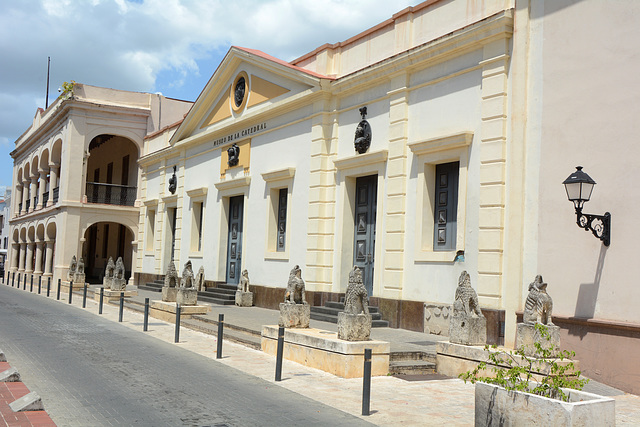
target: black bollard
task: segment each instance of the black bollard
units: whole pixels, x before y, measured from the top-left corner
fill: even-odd
[[[181,307],[178,303],[176,306],[175,332],[175,338],[174,342],[177,343],[179,342],[180,328]]]
[[[57,294],[56,299],[59,300],[60,300],[61,283],[61,279],[58,279]]]
[[[47,286],[47,295],[45,296],[49,297],[50,295],[50,291],[51,277],[48,277]]]
[[[124,299],[124,292],[122,292],[120,293],[119,316],[119,322],[122,322],[123,320]]]
[[[88,287],[86,282],[84,285],[83,294],[83,299],[82,308],[86,308],[87,290]]]
[[[40,296],[41,292],[41,282],[42,276],[39,276],[38,285],[38,293]]]
[[[30,283],[30,292],[33,292],[33,285],[34,277],[32,273]]]
[[[73,287],[73,283],[72,279],[69,283],[69,288],[68,303],[70,304],[72,303]]]
[[[148,331],[148,327],[149,307],[149,298],[145,298],[144,318],[143,331]]]
[[[14,287],[15,285],[15,272],[13,272],[12,275],[12,281],[11,286]]]
[[[216,358],[221,360],[222,356],[223,333],[224,327],[224,314],[219,314],[218,326],[217,345],[217,353]]]
[[[98,315],[99,314],[101,315],[103,311],[104,290],[104,287],[101,287],[100,290],[99,311]]]
[[[276,366],[275,381],[281,381],[283,355],[284,339],[285,328],[282,326],[280,326],[278,332],[277,352],[276,359]]]
[[[26,292],[27,278],[26,274],[25,272],[22,276],[23,280],[24,278],[23,286],[23,290],[25,290]]]
[[[362,411],[362,415],[366,416],[370,415],[370,402],[371,380],[371,367],[372,349],[365,349],[364,358],[363,386]]]

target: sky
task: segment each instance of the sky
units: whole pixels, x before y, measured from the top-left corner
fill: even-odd
[[[37,109],[45,106],[47,65],[47,56],[51,57],[49,104],[54,101],[63,82],[72,80],[91,85],[141,92],[161,93],[168,97],[194,101],[232,45],[257,49],[286,61],[290,61],[326,43],[334,43],[345,40],[379,23],[406,7],[418,4],[420,0],[180,0],[16,0],[0,2],[0,195],[4,193],[4,187],[11,188],[13,161],[9,154],[15,147],[15,142],[30,126]]]

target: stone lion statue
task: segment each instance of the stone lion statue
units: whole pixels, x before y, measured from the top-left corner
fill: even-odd
[[[187,261],[184,266],[181,283],[180,286],[182,288],[193,288],[194,286],[194,276],[191,261]]]
[[[368,301],[368,294],[363,282],[362,271],[355,265],[349,276],[349,280],[345,295],[345,312],[351,314],[369,314]]]
[[[471,286],[470,275],[464,270],[459,277],[458,286],[456,290],[453,308],[454,316],[459,316],[484,317],[479,306],[477,294]]]
[[[165,279],[164,286],[169,287],[177,287],[178,285],[178,277],[176,268],[174,263],[173,260],[169,263],[165,277]]]
[[[294,265],[296,266],[291,270],[285,295],[285,302],[287,303],[306,304],[305,293],[305,285],[303,280],[301,277],[301,270],[298,265]]]
[[[76,272],[77,266],[77,260],[75,254],[71,259],[68,272],[68,280],[73,280],[73,278]]]
[[[555,326],[552,322],[552,311],[553,305],[551,297],[546,293],[547,283],[544,283],[541,275],[537,275],[534,281],[528,287],[529,293],[525,302],[525,307],[523,317],[523,322],[526,324],[531,324],[540,323],[549,326]]]
[[[248,272],[245,268],[242,272],[240,280],[238,286],[237,290],[243,292],[250,292],[249,289],[249,279]]]
[[[83,275],[84,273],[84,262],[82,256],[77,263],[76,274]]]
[[[196,276],[195,281],[195,285],[198,291],[204,291],[206,290],[205,283],[205,277],[204,268],[205,267],[201,266]]]
[[[114,277],[115,265],[112,257],[109,257],[105,270],[104,278],[108,279]]]
[[[116,279],[124,279],[125,271],[125,269],[122,257],[118,257],[117,262],[116,260],[115,268],[113,273],[113,277]]]

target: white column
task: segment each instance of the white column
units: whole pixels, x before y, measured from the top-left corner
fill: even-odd
[[[25,272],[30,273],[34,272],[33,271],[33,255],[35,243],[27,243],[26,246],[26,261]]]
[[[31,204],[31,211],[34,211],[36,208],[36,200],[38,192],[37,184],[38,180],[38,176],[34,174],[31,178],[30,197],[32,201]]]
[[[23,181],[22,202],[22,212],[26,214],[26,203],[29,198],[29,186],[30,184],[28,179],[24,179]]]
[[[23,271],[25,270],[26,249],[27,244],[25,243],[21,243],[19,244],[20,248],[19,261],[19,266],[18,270],[22,272]]]
[[[19,262],[20,248],[20,244],[16,243],[12,243],[11,262],[11,269],[12,271],[16,271],[18,270]]]
[[[52,268],[53,252],[54,242],[49,240],[45,242],[46,246],[45,251],[45,265],[44,276],[48,276],[52,275]]]
[[[36,260],[34,274],[40,275],[43,273],[42,268],[42,262],[43,248],[44,242],[40,241],[36,243]]]
[[[46,180],[47,172],[43,170],[39,170],[39,175],[38,196],[38,202],[37,209],[40,209],[46,206],[43,203],[44,194],[46,186]]]
[[[21,183],[17,183],[15,189],[15,193],[14,212],[14,216],[18,216],[20,214],[20,210],[19,207],[21,202],[23,198],[23,186]]]
[[[57,183],[59,172],[59,164],[53,163],[49,163],[50,169],[50,177],[49,192],[49,196],[50,204],[53,204],[53,190],[58,187],[58,183]]]

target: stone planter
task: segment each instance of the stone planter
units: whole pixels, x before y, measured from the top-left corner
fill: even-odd
[[[569,402],[558,400],[518,391],[508,391],[499,386],[477,382],[475,386],[475,426],[529,426],[533,425],[548,426],[615,426],[615,400],[589,393],[575,390],[563,389],[565,393],[569,395]]]

